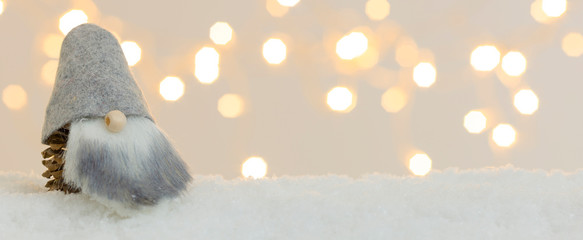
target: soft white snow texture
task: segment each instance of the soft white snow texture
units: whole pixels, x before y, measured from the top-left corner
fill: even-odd
[[[583,171],[567,174],[559,172],[527,171],[509,167],[466,171],[448,170],[441,172],[431,172],[427,177],[397,177],[386,175],[369,175],[356,179],[341,176],[293,177],[270,178],[259,180],[225,180],[221,177],[196,176],[187,193],[181,198],[163,202],[157,207],[145,209],[124,217],[82,194],[65,195],[60,192],[47,192],[43,187],[45,180],[35,174],[0,173],[0,239],[574,239],[583,237]]]

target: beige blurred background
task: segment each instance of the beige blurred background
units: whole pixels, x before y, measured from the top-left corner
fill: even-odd
[[[545,16],[541,0],[477,0],[473,1],[451,0],[358,0],[303,0],[292,7],[284,7],[275,0],[153,1],[123,0],[0,0],[4,4],[0,19],[0,86],[3,96],[0,112],[2,156],[0,170],[42,173],[40,134],[58,55],[58,44],[64,36],[59,27],[61,17],[72,10],[83,10],[89,22],[98,24],[115,33],[123,41],[135,41],[141,49],[141,57],[132,69],[158,123],[172,139],[194,174],[218,174],[228,178],[241,177],[241,164],[251,156],[262,157],[268,165],[267,176],[322,174],[332,173],[353,176],[376,172],[411,176],[409,161],[416,153],[424,153],[431,158],[433,171],[456,167],[463,169],[511,165],[521,168],[574,171],[583,166],[583,98],[582,89],[583,61],[580,35],[583,31],[583,2],[569,1],[565,12],[556,17]],[[515,78],[505,72],[500,62],[490,71],[478,71],[469,63],[473,50],[482,45],[493,45],[499,50],[501,59],[510,51],[519,51],[526,60],[526,69]],[[196,54],[204,47],[213,47],[220,56],[219,77],[210,84],[204,84],[194,75]],[[342,60],[336,52],[338,40],[354,31],[363,33],[369,41],[365,53],[352,60]],[[335,112],[327,103],[327,93],[336,86],[345,86],[352,94],[353,101],[346,111]],[[286,46],[286,58],[279,64],[268,64],[262,53],[263,44],[270,38],[280,39]],[[539,107],[530,115],[521,114],[514,104],[514,95],[521,89],[532,90],[539,99]],[[175,101],[166,101],[160,93],[160,82],[168,76],[178,77],[184,84],[184,94]],[[414,69],[420,61],[428,63],[436,69],[435,83],[428,87],[419,87],[413,80]],[[516,140],[508,147],[499,146],[493,139],[493,129],[500,123],[509,123],[516,130]],[[464,126],[464,115],[473,110],[481,111],[487,119],[486,128],[478,134],[471,134]],[[216,44],[209,37],[210,28],[217,22],[227,22],[233,30],[232,39],[225,45]],[[226,94],[234,94],[238,97],[225,100],[228,110],[218,111],[219,99]],[[561,1],[546,0],[547,8],[559,3],[559,10],[547,10],[547,15],[560,10]],[[237,99],[242,99],[242,113],[237,112]]]

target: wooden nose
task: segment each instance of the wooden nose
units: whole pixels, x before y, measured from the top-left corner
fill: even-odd
[[[127,122],[127,120],[125,114],[118,110],[114,110],[107,113],[104,120],[105,120],[106,126],[109,131],[115,133],[122,131],[125,126]]]

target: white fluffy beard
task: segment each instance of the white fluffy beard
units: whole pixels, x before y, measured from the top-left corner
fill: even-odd
[[[71,123],[70,130],[65,157],[64,176],[65,181],[72,186],[81,188],[83,193],[87,194],[99,201],[111,205],[120,205],[128,207],[135,207],[143,205],[154,205],[164,198],[169,198],[178,196],[185,190],[191,178],[184,163],[165,135],[151,120],[143,117],[128,116],[125,128],[120,133],[113,133],[107,130],[104,119],[84,119]]]

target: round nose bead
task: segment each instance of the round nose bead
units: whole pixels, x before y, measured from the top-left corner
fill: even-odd
[[[127,122],[127,120],[125,114],[118,110],[113,110],[106,114],[105,119],[105,121],[107,128],[110,132],[117,133],[123,130]]]

